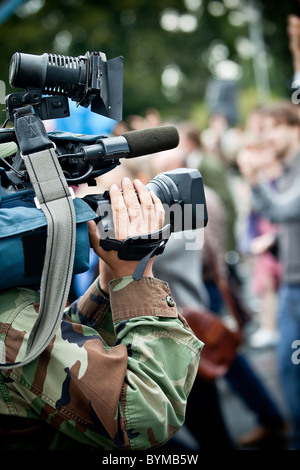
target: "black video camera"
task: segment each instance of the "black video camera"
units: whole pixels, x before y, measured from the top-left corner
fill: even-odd
[[[73,57],[45,53],[39,56],[17,52],[12,56],[9,73],[9,80],[12,87],[24,88],[26,90],[6,96],[6,109],[7,121],[13,121],[15,110],[21,107],[31,105],[38,116],[43,120],[67,117],[69,113],[68,98],[85,107],[91,106],[91,111],[119,121],[122,117],[123,71],[123,57],[118,57],[107,61],[104,52],[86,52],[85,56]],[[48,136],[55,145],[58,158],[67,182],[72,185],[77,185],[85,182],[95,186],[95,178],[111,170],[120,164],[120,158],[132,158],[175,148],[179,142],[178,130],[173,126],[162,126],[156,128],[127,132],[118,137],[83,135],[61,132],[48,132]],[[189,220],[187,228],[193,229],[206,226],[207,214],[202,178],[197,170],[178,169],[174,171],[159,175],[146,185],[154,191],[164,204],[169,207],[176,205],[181,208],[181,219],[174,219],[174,214],[169,218],[174,230],[185,230],[185,221]],[[29,188],[30,182],[19,151],[11,162],[2,159],[7,170],[7,177],[2,184],[1,192],[9,192]],[[103,217],[103,207],[110,202],[106,194],[84,198],[89,205]],[[0,133],[0,143],[13,141],[17,142],[14,129],[1,128]],[[198,207],[202,208],[200,218]],[[111,222],[107,224],[109,230]]]

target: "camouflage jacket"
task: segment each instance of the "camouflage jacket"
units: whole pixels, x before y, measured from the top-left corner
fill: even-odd
[[[185,321],[178,313],[167,284],[155,278],[144,277],[139,281],[133,281],[131,276],[112,280],[109,287],[109,296],[100,291],[98,278],[79,300],[67,308],[61,325],[51,343],[40,357],[22,368],[0,371],[0,445],[6,449],[77,449],[81,446],[102,449],[145,449],[162,444],[175,434],[183,423],[187,398],[196,374],[202,343],[193,335]],[[30,331],[37,315],[39,298],[38,293],[26,288],[14,288],[0,292],[0,344],[1,362],[14,362],[23,358]]]

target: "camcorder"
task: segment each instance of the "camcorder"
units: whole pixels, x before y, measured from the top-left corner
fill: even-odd
[[[96,185],[95,179],[118,166],[122,158],[133,158],[172,149],[179,144],[178,130],[173,126],[164,126],[137,131],[128,132],[116,137],[97,135],[74,134],[69,132],[46,132],[43,120],[63,118],[69,116],[69,98],[79,106],[90,107],[91,111],[118,121],[122,119],[123,71],[123,57],[118,57],[107,61],[104,53],[99,52],[87,53],[83,56],[73,57],[51,54],[33,55],[16,52],[12,57],[9,73],[10,86],[23,90],[6,96],[6,119],[0,131],[0,143],[17,143],[17,149],[11,157],[0,158],[1,197],[0,204],[0,290],[18,286],[28,286],[40,291],[39,312],[28,339],[26,355],[15,363],[1,363],[0,368],[9,369],[22,366],[37,358],[50,343],[63,317],[65,306],[68,300],[73,275],[90,269],[89,259],[90,249],[87,221],[97,220],[100,233],[100,244],[104,250],[116,250],[120,259],[139,261],[132,276],[134,282],[141,279],[148,261],[153,256],[163,252],[171,232],[204,227],[208,221],[202,179],[198,170],[181,169],[157,175],[147,185],[161,200],[165,208],[170,208],[163,228],[157,232],[121,240],[115,239],[111,206],[108,192],[83,198],[72,197],[71,187],[84,183]],[[8,122],[14,123],[14,127],[6,127]]]
[[[17,142],[14,128],[5,128],[9,121],[13,122],[15,110],[30,105],[41,120],[56,119],[69,116],[69,99],[75,101],[77,106],[90,107],[91,111],[118,121],[122,120],[123,96],[123,56],[108,60],[103,52],[87,52],[84,56],[74,57],[45,53],[41,55],[35,55],[16,52],[12,57],[9,72],[9,83],[14,88],[24,89],[6,96],[6,122],[0,130],[0,143],[13,141]],[[53,143],[67,183],[74,186],[84,183],[95,185],[95,179],[116,167],[122,158],[133,158],[175,148],[179,142],[178,130],[173,126],[166,125],[139,131],[131,131],[117,137],[75,134],[57,131],[46,133]],[[201,228],[207,224],[207,213],[202,178],[198,170],[183,168],[157,175],[146,186],[158,196],[166,208],[180,207],[179,218],[176,210],[168,211],[169,223],[172,231]],[[2,160],[7,177],[1,180],[1,190],[4,194],[29,188],[31,184],[19,149],[11,159]],[[86,196],[84,199],[97,214],[102,225],[102,232],[109,236],[113,229],[112,217],[109,208],[109,195],[106,191],[104,194]]]

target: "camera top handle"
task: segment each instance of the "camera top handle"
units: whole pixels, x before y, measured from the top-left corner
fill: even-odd
[[[23,92],[13,93],[6,97],[6,111],[7,117],[12,123],[14,120],[14,116],[15,110],[27,105],[31,105],[33,108],[35,113],[39,116],[41,120],[54,119],[67,117],[70,115],[68,97],[59,95],[43,97],[41,90],[33,88]]]

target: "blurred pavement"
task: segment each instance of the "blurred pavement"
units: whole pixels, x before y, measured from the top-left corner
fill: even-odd
[[[245,344],[242,349],[261,379],[285,418],[287,418],[288,415],[279,380],[278,375],[276,352],[276,347],[252,348]],[[221,402],[226,422],[231,435],[234,441],[237,441],[240,436],[247,433],[257,427],[256,417],[252,411],[248,409],[238,396],[232,392],[227,383],[223,379],[218,381],[218,385],[221,397]],[[274,438],[261,443],[261,445],[250,447],[246,449],[277,450],[288,450],[290,446],[289,430],[287,425],[287,431],[279,438]]]

